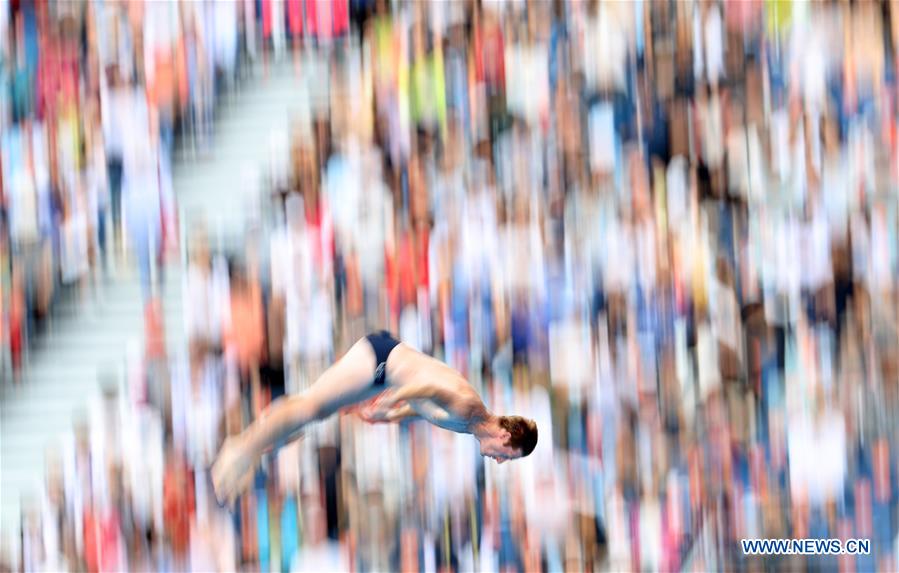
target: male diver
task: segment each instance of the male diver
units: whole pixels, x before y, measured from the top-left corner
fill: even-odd
[[[297,438],[301,429],[309,423],[324,419],[343,408],[365,402],[377,396],[375,400],[360,411],[360,417],[371,423],[386,423],[412,419],[423,419],[446,430],[473,435],[480,443],[480,454],[493,458],[499,463],[529,455],[537,444],[538,434],[535,421],[518,416],[499,416],[489,411],[475,390],[460,373],[445,364],[398,341],[386,331],[380,331],[357,341],[344,356],[323,373],[307,391],[300,395],[280,398],[274,402],[243,433],[225,440],[212,470],[213,484],[218,501],[231,505],[252,482],[254,470],[263,452]]]

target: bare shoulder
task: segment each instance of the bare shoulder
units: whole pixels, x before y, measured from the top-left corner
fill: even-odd
[[[387,373],[392,385],[403,386],[413,383],[419,384],[430,380],[436,384],[446,384],[457,377],[461,379],[461,374],[444,363],[401,342],[391,353],[387,361]]]
[[[484,408],[483,402],[477,392],[461,373],[439,360],[401,343],[397,346],[388,359],[387,367],[388,377],[391,384],[400,387],[411,385],[426,385],[432,393],[435,401],[456,411],[471,409],[475,410]]]
[[[464,419],[472,421],[485,418],[488,414],[487,409],[480,396],[471,385],[466,382],[462,388],[456,393],[449,397],[448,407],[457,414],[456,415]]]

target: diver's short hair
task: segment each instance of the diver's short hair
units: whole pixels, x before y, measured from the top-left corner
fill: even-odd
[[[509,432],[510,436],[508,441],[505,445],[513,448],[520,449],[522,457],[527,456],[534,450],[538,440],[538,430],[535,422],[520,416],[501,416],[499,420],[500,426]]]

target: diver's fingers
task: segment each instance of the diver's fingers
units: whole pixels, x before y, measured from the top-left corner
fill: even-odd
[[[233,511],[236,505],[238,498],[249,489],[252,484],[254,476],[254,469],[250,468],[238,482],[236,486],[231,491],[228,500],[228,506]]]
[[[214,492],[218,501],[221,502],[221,486],[222,488],[221,470],[217,461],[213,466],[211,470],[211,479],[213,487]]]
[[[234,489],[232,486],[223,480],[214,485],[215,496],[217,501],[221,506],[225,506],[229,504]]]
[[[212,480],[214,493],[219,504],[223,505],[228,498],[228,494],[231,489],[227,479],[227,471],[223,464],[221,458],[213,465],[212,472]]]
[[[365,421],[369,423],[373,423],[376,417],[375,414],[375,409],[371,406],[367,406],[359,411],[357,415]]]

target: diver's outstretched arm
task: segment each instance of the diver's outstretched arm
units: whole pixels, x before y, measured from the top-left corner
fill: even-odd
[[[330,416],[342,408],[363,402],[384,389],[380,387],[373,387],[371,383],[375,368],[375,359],[370,345],[363,339],[355,344],[344,356],[324,372],[302,395],[280,398],[263,411],[257,420],[239,435],[228,438],[223,445],[212,469],[213,483],[218,501],[231,503],[252,483],[253,471],[262,454],[295,438],[307,424]]]
[[[215,492],[219,502],[231,505],[239,494],[243,492],[251,483],[254,469],[262,455],[277,446],[281,446],[297,438],[303,427],[319,418],[321,410],[310,396],[281,397],[266,408],[258,419],[240,434],[226,439],[212,468],[212,476]]]

